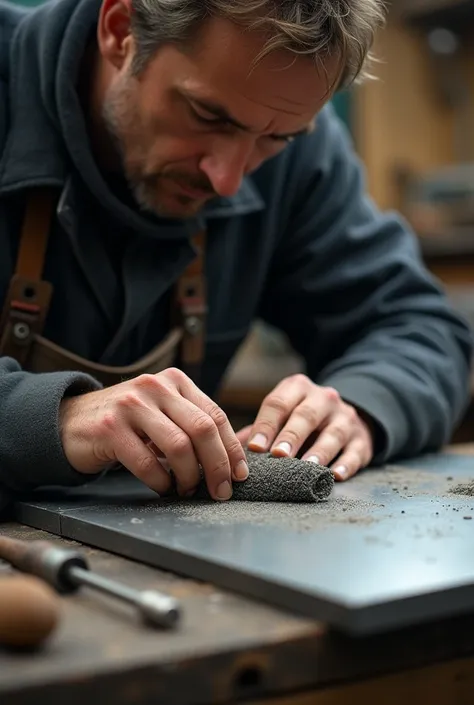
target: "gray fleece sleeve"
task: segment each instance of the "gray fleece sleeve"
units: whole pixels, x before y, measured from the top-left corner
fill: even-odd
[[[59,421],[59,407],[63,398],[101,389],[99,383],[85,374],[69,372],[34,374],[23,371],[16,361],[5,357],[0,359],[0,500],[2,493],[5,498],[9,493],[28,490],[47,485],[78,485],[87,481],[87,476],[77,473],[69,464],[64,454],[60,438]]]
[[[308,375],[319,384],[336,388],[344,399],[373,418],[378,430],[377,462],[437,449],[450,440],[453,429],[462,416],[470,396],[469,379],[472,356],[472,337],[467,325],[453,310],[439,284],[424,267],[416,239],[406,223],[393,213],[381,213],[366,194],[362,168],[343,127],[329,107],[322,112],[313,134],[294,147],[287,182],[288,198],[292,198],[292,214],[277,247],[261,312],[263,318],[286,333],[296,350],[306,359]]]

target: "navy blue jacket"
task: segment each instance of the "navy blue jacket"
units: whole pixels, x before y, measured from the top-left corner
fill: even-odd
[[[29,188],[49,184],[62,192],[52,231],[45,274],[56,290],[44,335],[82,356],[109,364],[130,364],[155,346],[168,331],[169,291],[194,254],[189,237],[203,225],[208,229],[207,270],[210,304],[206,356],[202,388],[214,396],[224,371],[257,317],[283,330],[306,362],[308,374],[315,382],[337,388],[344,399],[371,414],[383,432],[377,462],[438,447],[448,440],[468,401],[471,336],[465,324],[454,314],[440,288],[423,267],[416,241],[404,222],[394,215],[380,213],[366,194],[362,170],[345,130],[329,106],[322,111],[313,134],[300,138],[246,180],[235,198],[214,200],[196,220],[174,223],[142,214],[108,186],[94,162],[75,85],[83,53],[98,16],[100,0],[55,0],[31,11],[0,3],[0,302],[4,298],[15,263],[26,194]],[[85,479],[68,466],[61,447],[58,428],[58,407],[63,396],[98,388],[96,380],[78,373],[30,374],[15,362],[4,358],[0,360],[0,486],[11,491],[51,484],[76,484]]]

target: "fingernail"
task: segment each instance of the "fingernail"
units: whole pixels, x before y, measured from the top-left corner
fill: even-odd
[[[339,476],[343,480],[348,478],[349,474],[349,473],[348,469],[344,466],[340,466],[336,468],[335,468],[333,472],[335,475]]]
[[[273,452],[277,452],[282,454],[286,456],[290,455],[292,450],[291,445],[287,442],[282,442],[273,449]]]
[[[311,462],[320,465],[320,461],[318,456],[314,455],[311,456],[307,458],[306,459],[307,462]]]
[[[266,449],[268,445],[268,440],[267,438],[264,434],[258,433],[249,441],[249,447],[252,446],[264,450]]]
[[[232,489],[230,483],[227,481],[225,481],[219,485],[217,489],[216,494],[217,498],[221,500],[227,500],[231,498],[232,494]]]
[[[248,478],[249,474],[249,469],[247,463],[244,461],[240,461],[235,468],[234,473],[237,480],[242,481],[246,480]]]

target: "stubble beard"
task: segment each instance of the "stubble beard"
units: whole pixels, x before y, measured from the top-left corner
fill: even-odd
[[[133,78],[128,75],[110,87],[103,104],[102,115],[105,127],[121,165],[123,174],[137,204],[141,210],[162,217],[172,219],[181,219],[194,216],[201,210],[204,204],[184,195],[175,196],[178,208],[171,210],[166,208],[160,201],[159,194],[160,188],[166,180],[173,180],[173,174],[168,175],[157,173],[145,176],[140,171],[140,166],[146,162],[147,146],[144,142],[140,118],[135,108],[135,100]],[[128,157],[133,151],[133,158]]]
[[[126,144],[132,144],[136,153],[134,162],[142,163],[143,148],[141,141],[138,117],[134,108],[134,93],[131,76],[126,75],[109,88],[105,98],[102,110],[102,117],[106,129],[128,185],[138,205],[142,210],[157,213],[157,206],[155,199],[150,197],[149,187],[143,183],[143,179],[137,174],[137,168],[131,164],[127,156]]]

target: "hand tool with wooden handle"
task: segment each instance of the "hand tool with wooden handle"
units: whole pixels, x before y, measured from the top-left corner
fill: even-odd
[[[60,609],[60,600],[56,593],[46,584],[38,578],[32,576],[0,575],[0,646],[27,648],[39,647],[48,639],[55,629],[59,621]]]
[[[84,556],[78,551],[66,550],[46,541],[37,541],[27,542],[0,536],[0,558],[6,561],[19,570],[40,577],[61,593],[74,593],[83,585],[96,589],[136,607],[143,620],[150,625],[168,628],[175,627],[180,619],[181,613],[178,601],[170,596],[162,594],[155,590],[138,591],[91,572]]]

